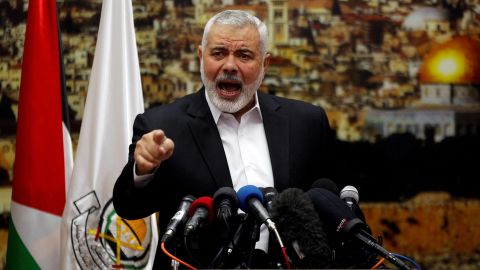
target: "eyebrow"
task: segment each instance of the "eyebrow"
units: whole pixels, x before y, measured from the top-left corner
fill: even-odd
[[[255,54],[253,53],[255,52],[250,49],[246,48],[245,48],[241,48],[237,50],[236,51],[236,52],[247,53]]]
[[[221,51],[225,50],[228,51],[229,49],[224,45],[216,45],[212,47],[211,46],[210,51]],[[233,52],[247,53],[254,54],[256,53],[254,51],[250,49],[245,47],[242,47],[237,49]]]

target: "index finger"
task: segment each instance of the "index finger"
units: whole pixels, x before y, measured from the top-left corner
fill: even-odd
[[[163,143],[163,142],[166,138],[165,133],[164,134],[163,130],[155,130],[153,134],[153,139],[155,142],[155,143],[159,144],[159,145]]]

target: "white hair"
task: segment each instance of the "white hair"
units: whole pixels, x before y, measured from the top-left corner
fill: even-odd
[[[268,44],[268,31],[266,26],[261,20],[256,17],[245,11],[239,10],[226,10],[217,14],[210,19],[207,23],[205,27],[202,39],[202,49],[204,52],[209,40],[207,38],[212,26],[215,24],[226,25],[233,25],[241,27],[249,25],[256,27],[259,33],[260,38],[260,42],[259,49],[263,58],[267,52]]]

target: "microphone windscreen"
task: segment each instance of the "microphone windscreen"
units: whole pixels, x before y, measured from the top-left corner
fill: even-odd
[[[211,197],[205,196],[204,197],[200,197],[193,201],[189,209],[189,217],[192,217],[197,209],[201,207],[205,208],[206,209],[208,214],[207,219],[207,223],[210,224],[212,223],[214,219],[213,208],[213,200]]]
[[[343,227],[344,229],[348,222],[356,218],[356,217],[348,207],[339,197],[328,190],[321,188],[313,188],[306,193],[310,198],[316,211],[320,218],[329,229],[339,232],[343,232]]]
[[[371,258],[375,258],[376,254],[368,250],[368,248],[361,243],[355,240],[355,235],[360,232],[368,231],[368,226],[358,218],[338,195],[334,194],[328,190],[321,188],[313,188],[306,193],[310,198],[317,213],[325,225],[325,229],[329,238],[331,247],[335,250],[335,259],[333,265],[337,269],[354,268],[367,268],[372,262]],[[371,239],[373,244],[375,239],[372,237]]]
[[[263,204],[263,195],[259,188],[255,186],[251,185],[248,185],[244,186],[238,190],[237,195],[240,204],[240,208],[246,213],[250,213],[250,208],[248,202],[251,198],[259,199],[258,200]]]
[[[337,195],[339,194],[339,190],[336,184],[331,180],[327,178],[319,178],[321,179],[317,179],[312,185],[312,188],[322,188],[328,190]]]
[[[331,251],[322,222],[318,216],[310,199],[302,190],[295,188],[289,188],[278,194],[273,202],[271,215],[284,242],[296,267],[304,268],[322,268],[330,264],[332,258]]]
[[[235,191],[232,187],[222,187],[215,192],[213,196],[213,206],[215,210],[216,211],[217,211],[222,200],[227,199],[231,202],[232,211],[235,212],[238,210],[239,201],[237,197],[237,193]]]
[[[353,199],[357,204],[359,201],[359,193],[357,189],[353,186],[347,185],[341,190],[340,194],[340,198],[343,199],[349,198]]]

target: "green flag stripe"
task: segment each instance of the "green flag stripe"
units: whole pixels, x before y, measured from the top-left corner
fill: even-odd
[[[29,270],[40,269],[40,268],[26,247],[18,234],[12,219],[10,219],[8,238],[7,252],[6,261],[6,269],[19,270]]]

